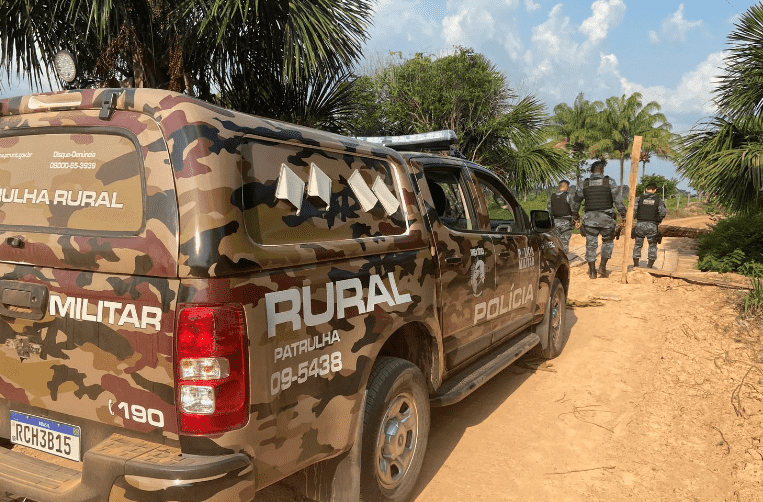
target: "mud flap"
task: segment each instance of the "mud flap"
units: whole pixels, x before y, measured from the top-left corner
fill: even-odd
[[[290,483],[297,491],[318,502],[360,502],[361,450],[365,404],[367,392],[364,391],[359,410],[358,425],[355,432],[353,447],[348,451],[336,457],[316,463],[306,468],[300,474],[298,483]]]
[[[546,302],[546,307],[544,310],[544,314],[543,321],[536,325],[533,332],[539,336],[540,340],[540,347],[545,350],[548,345],[549,341],[550,305],[551,307],[551,290],[549,286],[548,290],[548,294]]]

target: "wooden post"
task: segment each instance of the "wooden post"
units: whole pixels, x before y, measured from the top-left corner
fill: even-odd
[[[635,136],[631,156],[632,166],[629,181],[629,193],[628,197],[629,201],[626,213],[625,227],[623,229],[624,237],[622,271],[621,283],[627,283],[628,265],[632,260],[630,248],[631,242],[631,229],[634,218],[634,208],[638,178],[639,159],[640,155],[642,140],[642,136]]]

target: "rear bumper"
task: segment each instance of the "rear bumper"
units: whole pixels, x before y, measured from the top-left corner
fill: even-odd
[[[188,501],[253,501],[255,487],[253,469],[250,459],[243,453],[214,456],[181,455],[180,449],[119,435],[113,435],[85,453],[81,471],[58,466],[11,450],[0,448],[0,492],[7,492],[39,502],[102,502],[183,500]]]

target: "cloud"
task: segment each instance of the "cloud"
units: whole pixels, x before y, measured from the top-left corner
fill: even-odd
[[[505,50],[509,55],[513,61],[517,61],[520,55],[522,49],[522,45],[521,41],[518,36],[510,32],[506,33],[506,39],[504,45]]]
[[[591,5],[592,15],[581,23],[579,31],[585,34],[588,39],[588,44],[594,45],[605,38],[610,30],[620,24],[623,20],[626,8],[625,4],[623,0],[597,0]]]
[[[375,9],[373,16],[373,24],[369,31],[370,39],[386,50],[390,49],[388,40],[400,41],[400,40],[420,42],[429,39],[434,40],[437,34],[439,23],[426,14],[422,0],[376,0]]]
[[[457,14],[445,17],[442,22],[443,29],[442,31],[443,37],[448,44],[453,45],[470,45],[470,41],[480,36],[489,39],[493,38],[495,31],[495,20],[491,13],[484,9],[476,8],[471,8],[466,5],[462,5],[459,9]]]
[[[441,38],[447,45],[459,45],[473,47],[479,51],[481,46],[488,44],[504,48],[512,60],[516,61],[522,53],[523,45],[512,12],[518,8],[521,0],[448,0],[447,5],[448,15],[444,16],[441,23]]]
[[[539,51],[556,60],[563,60],[567,59],[577,52],[578,45],[572,38],[574,31],[571,26],[569,17],[563,16],[561,3],[554,6],[549,13],[548,20],[543,23],[532,28],[532,35],[531,39]]]
[[[539,3],[537,3],[532,0],[524,0],[525,6],[527,12],[532,13],[533,12],[541,7]]]
[[[548,19],[543,23],[532,28],[532,35],[531,39],[537,52],[544,57],[543,67],[533,66],[529,71],[532,75],[547,74],[553,70],[551,63],[560,63],[572,68],[578,68],[586,63],[594,48],[604,40],[611,29],[621,23],[624,17],[625,7],[623,0],[596,0],[591,5],[592,15],[584,20],[579,27],[574,27],[570,22],[570,17],[563,15],[563,3],[556,4],[548,14]],[[585,35],[586,39],[581,42],[574,40],[578,33]]]
[[[619,76],[619,60],[614,54],[610,54],[606,55],[602,54],[600,56],[600,64],[598,70],[598,74],[605,74],[610,73]]]
[[[684,18],[684,4],[680,4],[677,11],[663,20],[662,27],[662,34],[664,39],[675,42],[685,42],[687,38],[687,32],[693,28],[696,28],[702,26],[702,20],[689,21]]]
[[[630,81],[620,74],[618,58],[613,54],[600,54],[599,74],[611,74],[618,78],[622,93],[629,95],[635,92],[640,92],[643,96],[643,102],[658,101],[665,112],[684,113],[694,113],[698,112],[709,114],[716,112],[716,108],[712,100],[714,91],[718,83],[718,76],[721,72],[720,68],[724,66],[724,58],[726,52],[712,53],[692,70],[683,75],[675,89],[664,86],[646,86]]]
[[[651,43],[654,44],[658,43],[659,42],[659,38],[657,33],[654,30],[650,30],[648,33],[649,38]]]

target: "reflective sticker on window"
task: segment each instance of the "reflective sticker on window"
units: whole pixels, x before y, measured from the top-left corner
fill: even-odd
[[[378,201],[378,200],[363,178],[359,171],[355,170],[348,180],[348,182],[361,206],[365,212],[371,211]]]
[[[305,189],[305,182],[285,164],[282,163],[276,189],[276,198],[287,201],[297,209],[297,215],[301,208],[303,196]]]
[[[372,188],[374,193],[382,204],[387,214],[390,215],[394,214],[397,210],[400,204],[396,197],[394,195],[388,188],[381,178],[377,177]]]
[[[315,163],[311,163],[309,179],[307,190],[307,196],[311,203],[317,207],[327,207],[330,205],[331,191],[331,180]]]

